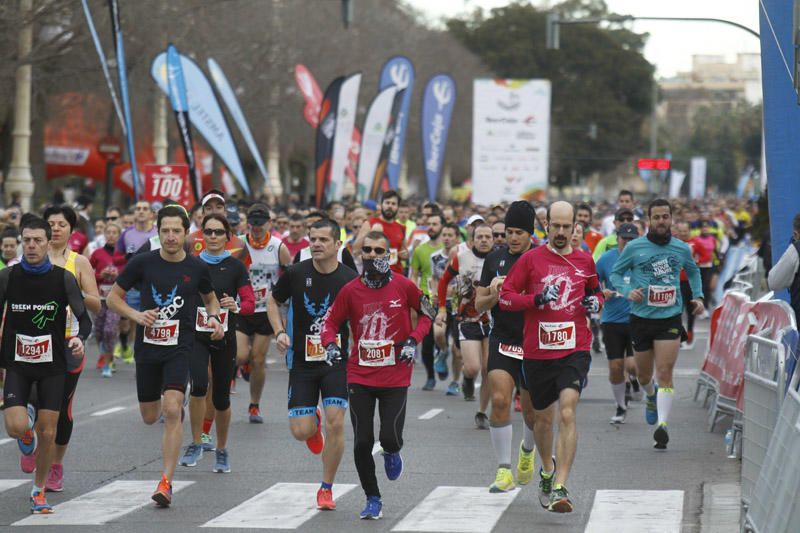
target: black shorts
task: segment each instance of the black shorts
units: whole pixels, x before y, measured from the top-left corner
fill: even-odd
[[[267,316],[267,312],[259,312],[246,316],[238,316],[236,323],[236,331],[244,334],[249,337],[255,335],[272,336],[274,332]]]
[[[631,332],[630,324],[622,323],[602,323],[603,340],[606,350],[608,360],[620,359],[633,356]]]
[[[522,389],[527,389],[524,379],[520,379],[522,376],[522,369],[523,359],[518,359],[512,356],[506,355],[500,352],[500,347],[501,341],[495,337],[489,336],[488,368],[487,373],[496,370],[502,370],[508,373],[515,381],[519,381]],[[509,351],[507,350],[504,345],[504,351]]]
[[[347,409],[348,399],[345,362],[339,365],[331,366],[320,364],[313,367],[292,368],[289,373],[288,404],[288,416],[291,418],[314,415],[321,395],[323,408],[331,406]]]
[[[37,403],[39,409],[54,411],[60,411],[63,399],[66,373],[41,377],[29,377],[13,369],[6,369],[6,373],[3,391],[4,403],[4,408],[19,406],[24,407],[28,404],[33,386],[36,385]]]
[[[578,351],[558,359],[541,360],[535,359],[524,359],[523,364],[523,380],[526,384],[535,410],[543,410],[559,399],[560,391],[569,388],[575,389],[580,393],[586,384],[586,380],[591,364],[591,356],[589,351]]]
[[[189,376],[190,362],[188,356],[182,354],[167,358],[160,362],[136,362],[136,380],[138,400],[141,403],[159,401],[164,390],[170,390],[185,391]]]
[[[685,334],[681,318],[681,313],[672,317],[661,319],[651,319],[643,318],[633,315],[630,316],[630,324],[631,334],[634,350],[638,352],[644,352],[652,349],[654,341],[663,340],[676,340],[684,338]]]
[[[457,322],[458,325],[459,341],[481,341],[487,338],[490,329],[490,325],[477,322]]]

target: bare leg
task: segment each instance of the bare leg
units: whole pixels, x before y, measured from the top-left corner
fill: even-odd
[[[576,410],[579,398],[578,390],[567,388],[561,391],[559,396],[560,418],[556,452],[558,468],[555,479],[556,484],[566,485],[574,459],[577,447]]]

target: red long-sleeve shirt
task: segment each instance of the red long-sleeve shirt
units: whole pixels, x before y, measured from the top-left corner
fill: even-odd
[[[408,337],[412,337],[420,344],[431,327],[431,319],[420,312],[420,301],[422,293],[409,279],[394,273],[393,278],[386,286],[379,289],[367,288],[360,278],[353,279],[339,291],[331,308],[325,318],[321,336],[323,347],[334,341],[342,323],[349,320],[353,336],[350,353],[347,363],[347,383],[381,387],[409,387],[411,381],[412,367],[399,361],[401,345]],[[412,327],[410,308],[418,312],[417,327]]]
[[[113,247],[104,246],[94,251],[89,260],[92,267],[94,268],[96,281],[101,297],[105,298],[108,294],[115,280],[119,273],[124,267],[126,261],[123,253],[114,251]],[[106,270],[109,267],[113,267],[117,270],[112,269]]]
[[[509,272],[502,286],[499,301],[500,308],[507,311],[523,311],[525,320],[523,349],[525,358],[545,360],[562,358],[579,351],[590,351],[592,339],[586,311],[580,301],[587,295],[597,295],[602,305],[603,299],[594,262],[588,253],[575,249],[568,255],[560,256],[546,245],[528,251],[517,261]],[[558,299],[543,306],[536,306],[534,301],[535,295],[541,293],[545,285],[557,285],[560,289]]]

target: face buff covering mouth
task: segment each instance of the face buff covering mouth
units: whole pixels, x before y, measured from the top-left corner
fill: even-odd
[[[363,273],[362,277],[364,282],[367,287],[375,289],[381,288],[385,286],[391,281],[392,276],[387,256],[363,260]]]

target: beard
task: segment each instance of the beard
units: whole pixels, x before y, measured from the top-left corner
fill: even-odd
[[[430,239],[436,241],[434,240],[438,239],[442,232],[441,231],[434,233],[429,230],[427,233]]]
[[[381,214],[384,219],[388,221],[390,221],[394,220],[397,214],[397,210],[389,210],[381,208]]]

